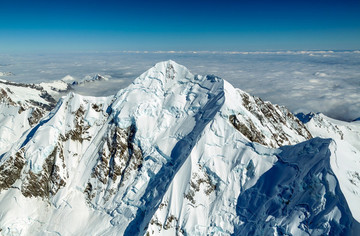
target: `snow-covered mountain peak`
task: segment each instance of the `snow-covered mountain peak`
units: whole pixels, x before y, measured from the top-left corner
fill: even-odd
[[[179,64],[174,61],[170,60],[166,61],[163,61],[156,64],[151,68],[147,71],[149,72],[149,76],[151,76],[151,72],[156,74],[161,72],[162,76],[156,76],[159,77],[163,77],[164,79],[171,80],[182,80],[185,78],[192,78],[193,76],[189,70],[184,66]]]
[[[154,66],[138,77],[133,83],[136,84],[143,84],[144,86],[151,87],[158,89],[160,89],[164,92],[168,92],[168,90],[173,90],[173,85],[190,82],[196,78],[186,67],[182,66],[171,60],[160,62]]]
[[[211,118],[221,107],[224,102],[224,95],[223,80],[207,76],[195,76],[189,72],[186,68],[172,61],[165,61],[157,64],[146,72],[141,75],[128,87],[120,91],[115,97],[116,99],[111,107],[114,120],[119,127],[123,129],[135,125],[138,131],[135,136],[135,140],[139,139],[142,143],[143,151],[147,147],[151,147],[151,153],[154,146],[154,142],[158,143],[159,148],[156,152],[160,150],[162,154],[170,155],[172,146],[191,132],[199,124],[208,122]]]
[[[343,140],[313,139],[307,128],[285,108],[260,99],[234,87],[226,81],[218,77],[193,75],[184,67],[172,61],[159,62],[140,76],[129,86],[119,91],[115,96],[103,97],[86,97],[71,92],[59,100],[55,108],[43,118],[25,126],[16,133],[0,154],[0,235],[37,235],[43,232],[55,235],[258,235],[347,233],[357,227],[359,218],[360,187],[358,167],[358,150]],[[15,127],[19,119],[26,120],[29,116],[22,115],[4,97],[0,108],[11,115],[1,118],[0,138]],[[314,127],[336,129],[319,118]],[[350,137],[344,131],[344,138],[358,136],[357,127],[342,127],[356,132]],[[56,87],[58,83],[52,83],[48,88]]]
[[[194,75],[185,67],[171,60],[158,63],[140,76],[127,88],[120,90],[112,107],[114,109],[124,111],[115,119],[123,129],[128,126],[146,113],[147,117],[145,123],[147,123],[159,114],[165,112],[175,118],[192,116],[199,110],[200,106],[212,97],[221,96],[223,105],[221,105],[220,113],[224,119],[228,120],[235,128],[251,141],[272,147],[278,147],[297,143],[311,138],[311,134],[306,129],[300,121],[295,117],[286,108],[271,104],[270,102],[264,102],[260,98],[254,97],[239,89],[235,89],[231,84],[224,80],[213,75],[202,76],[200,75]],[[159,127],[163,120],[161,117],[159,125],[154,127]]]
[[[94,74],[96,75],[88,75],[86,76],[82,79],[78,81],[74,79],[74,78],[70,76],[71,77],[64,77],[62,80],[66,82],[70,82],[72,86],[83,85],[89,83],[100,81],[105,81],[109,80],[108,78],[104,76],[99,74]],[[73,81],[71,83],[71,78]]]

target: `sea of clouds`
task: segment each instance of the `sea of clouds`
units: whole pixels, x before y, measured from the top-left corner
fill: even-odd
[[[35,54],[0,54],[0,79],[4,79],[17,82],[36,83],[72,77],[76,80],[80,80],[86,76],[100,74],[109,77],[108,81],[95,82],[86,86],[79,86],[76,92],[84,95],[99,96],[105,96],[114,94],[131,83],[135,78],[158,62],[171,59],[187,67],[193,74],[214,74],[228,81],[236,87],[276,104],[284,105],[294,112],[321,112],[333,118],[350,121],[360,117],[360,51],[280,51],[278,52],[114,52]]]

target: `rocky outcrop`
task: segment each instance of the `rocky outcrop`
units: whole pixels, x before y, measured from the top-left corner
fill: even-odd
[[[274,105],[269,102],[265,102],[259,98],[251,96],[241,90],[240,93],[242,99],[243,107],[250,112],[250,115],[245,115],[240,113],[228,116],[230,123],[240,132],[252,142],[256,142],[266,146],[277,148],[286,145],[292,145],[298,143],[300,139],[294,138],[297,136],[301,137],[305,140],[311,139],[312,136],[303,123],[284,107]]]
[[[108,201],[114,194],[116,192],[123,187],[128,179],[134,176],[141,166],[143,161],[143,156],[141,150],[133,141],[136,130],[136,126],[132,125],[126,129],[122,129],[113,125],[111,128],[107,138],[99,152],[99,156],[98,161],[92,172],[91,176],[84,192],[86,195],[89,202],[91,202],[96,196],[98,201]]]
[[[13,185],[21,176],[21,172],[25,164],[24,154],[23,149],[21,149],[13,155],[0,165],[0,192],[9,188],[13,186]]]

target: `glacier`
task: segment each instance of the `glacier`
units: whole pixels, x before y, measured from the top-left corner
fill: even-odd
[[[262,100],[234,87],[225,80],[213,75],[194,75],[182,65],[170,60],[159,63],[135,79],[132,84],[112,96],[102,97],[81,96],[68,90],[68,84],[59,81],[33,88],[4,81],[0,85],[1,91],[0,166],[0,235],[340,235],[358,235],[360,231],[360,121],[348,122],[337,121],[321,114],[312,114],[310,118],[302,122],[286,108]],[[63,92],[68,94],[54,102]],[[20,100],[18,93],[23,95]]]

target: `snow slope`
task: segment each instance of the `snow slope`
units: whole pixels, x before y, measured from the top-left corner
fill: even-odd
[[[323,114],[319,113],[317,114],[311,114],[311,119],[307,122],[305,124],[308,130],[315,136],[326,138],[331,138],[335,140],[344,140],[346,141],[360,151],[360,121],[347,122],[336,120],[328,117]]]
[[[357,174],[359,153],[348,148],[347,144],[327,139],[315,138],[302,123],[285,108],[261,100],[235,88],[227,82],[215,76],[193,75],[184,67],[172,61],[166,61],[157,64],[137,78],[130,86],[109,97],[86,97],[71,93],[59,100],[55,108],[31,128],[24,130],[0,158],[0,233],[4,235],[178,235],[236,235],[291,234],[295,235],[318,234],[350,234],[358,229],[358,195],[353,193],[358,190],[359,183],[349,181],[345,167],[351,166]]]
[[[314,137],[329,138],[334,139],[333,150],[333,154],[334,158],[331,163],[332,168],[339,180],[341,189],[350,207],[352,214],[357,221],[360,222],[360,121],[346,122],[332,119],[320,113],[316,114],[312,114],[308,115],[310,118],[306,124],[307,129],[311,132]]]
[[[64,95],[73,89],[73,87],[78,85],[78,83],[72,85],[72,81],[60,80],[49,82],[45,82],[38,84],[31,84],[17,83],[5,80],[0,80],[0,123],[2,124],[0,127],[0,156],[7,150],[8,150],[13,143],[19,139],[24,132],[33,126],[52,109],[54,108],[58,100]],[[91,81],[106,79],[108,79],[100,75],[96,75]],[[90,81],[86,80],[80,83],[84,84]]]
[[[16,83],[4,80],[0,80],[0,156],[10,148],[10,146],[18,140],[24,132],[33,126],[56,105],[56,100],[50,95],[46,89],[39,85]]]

